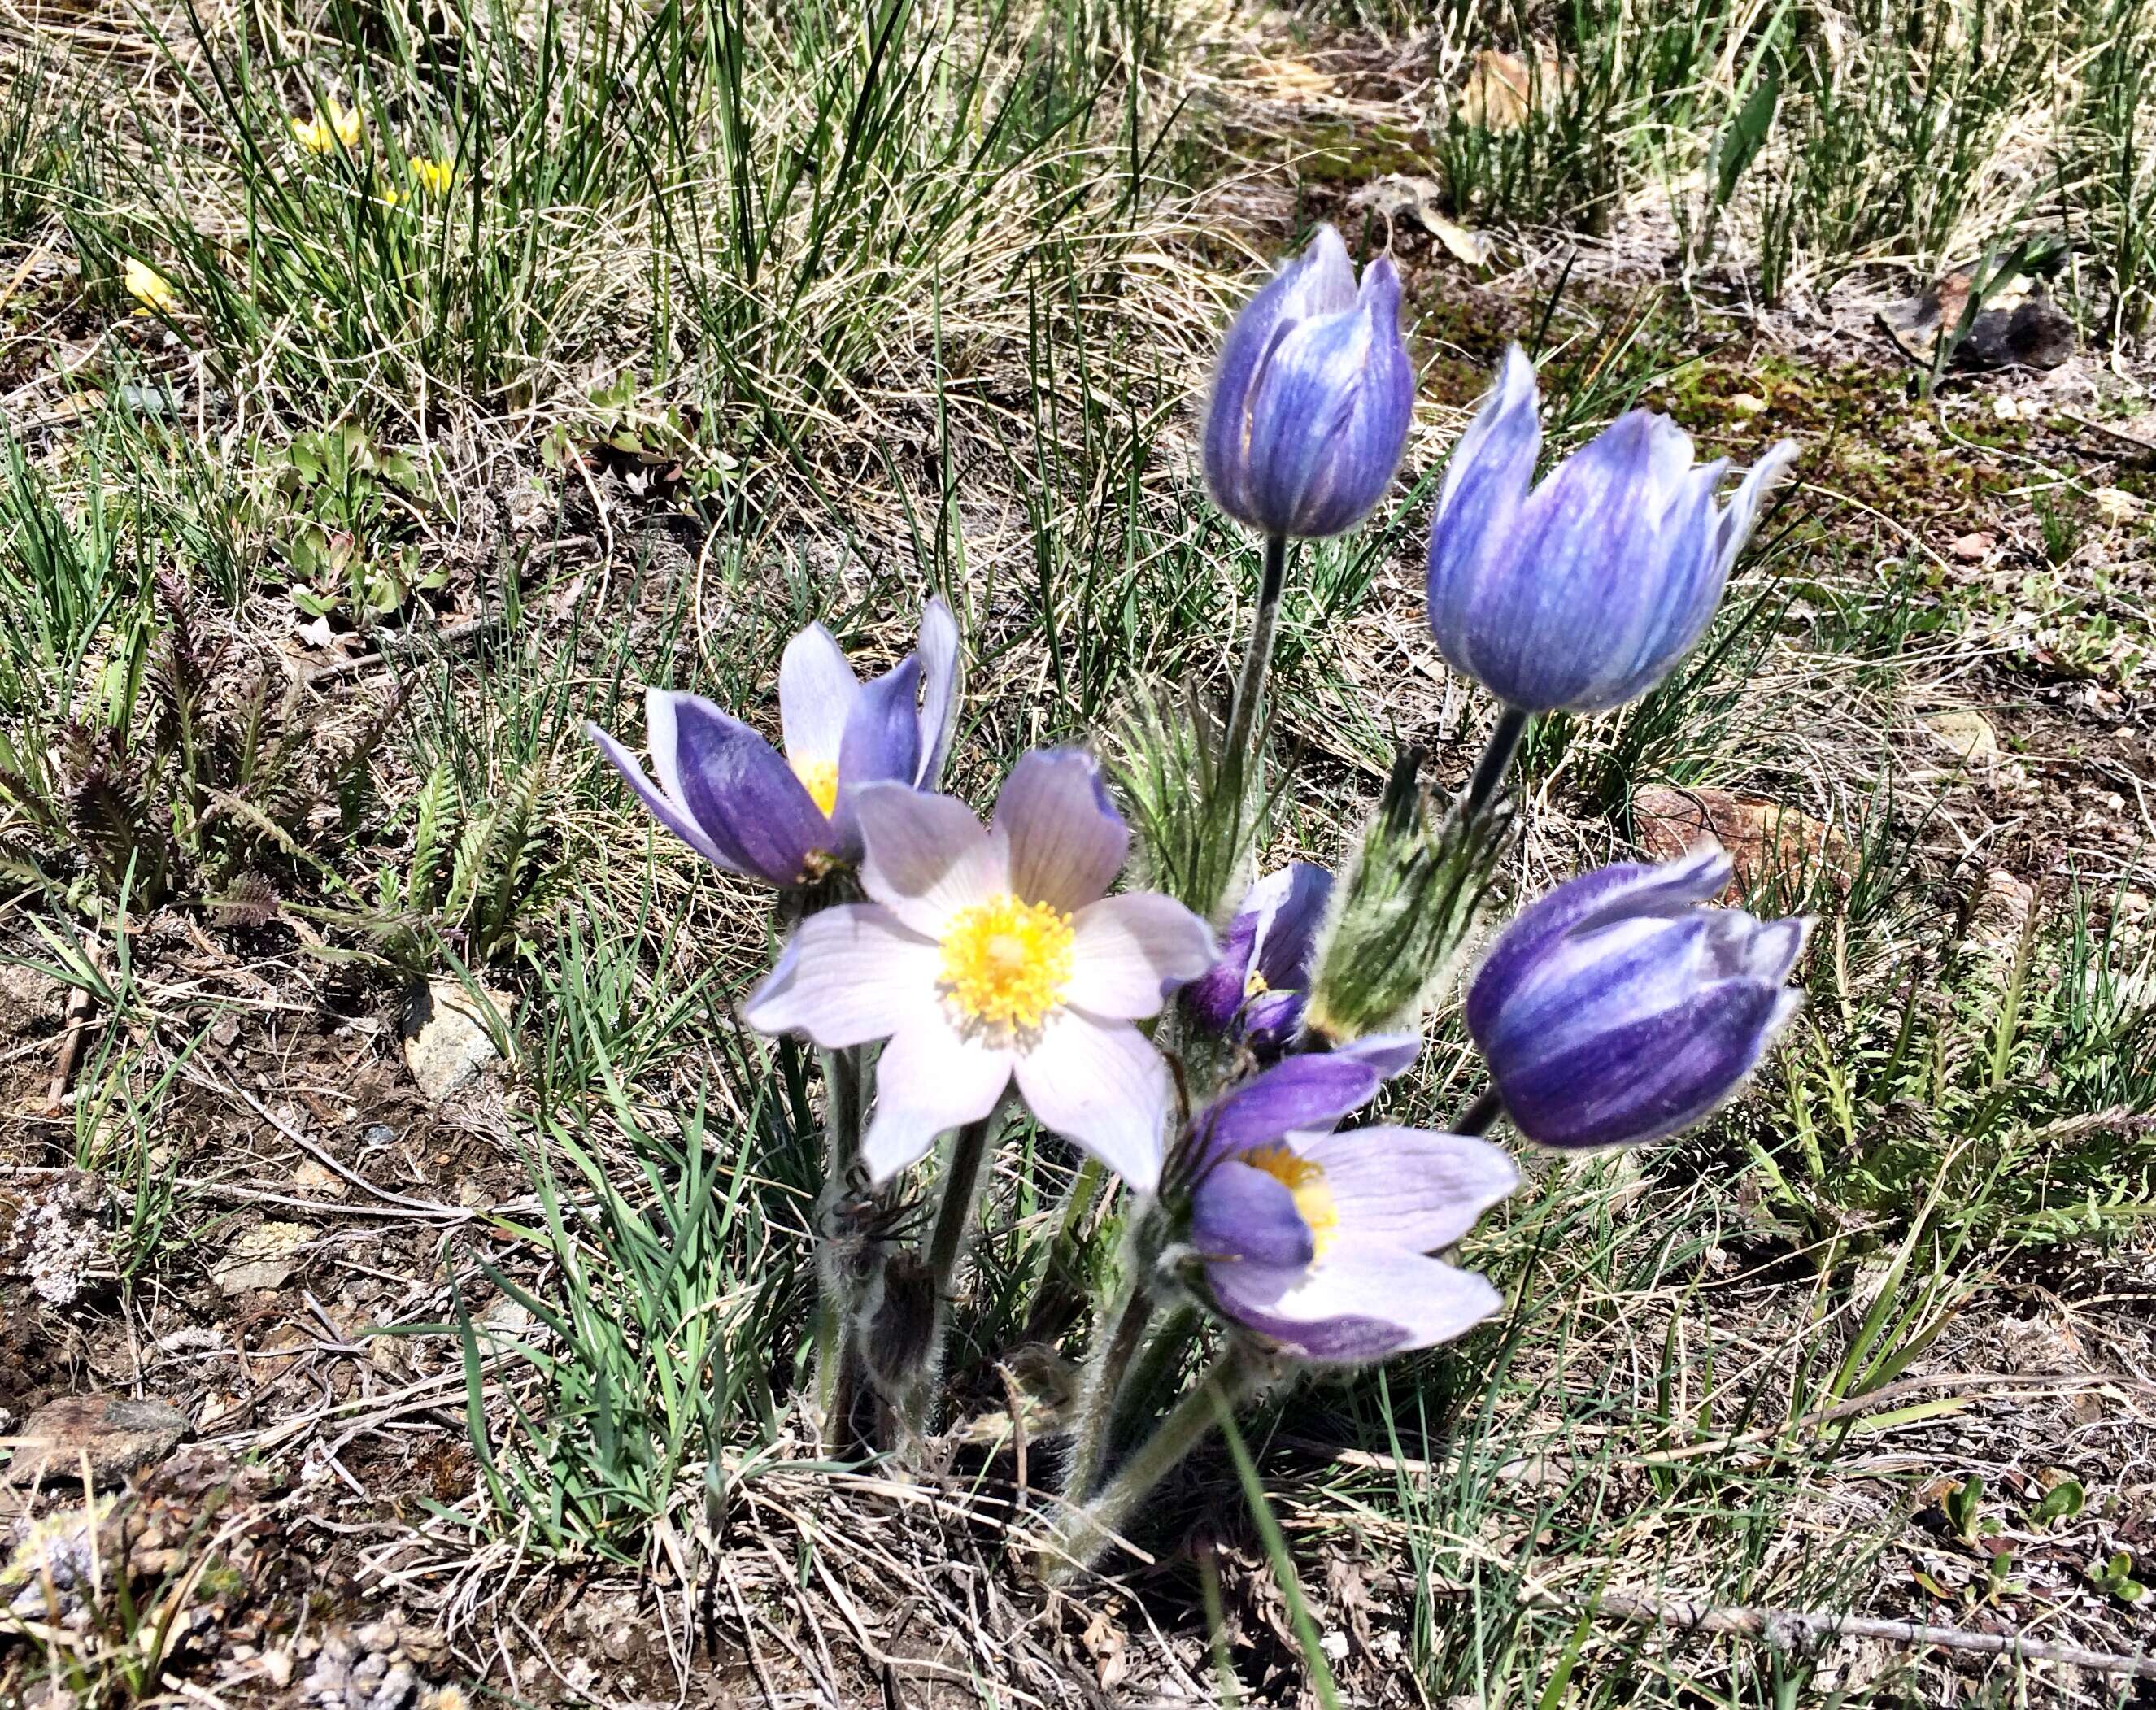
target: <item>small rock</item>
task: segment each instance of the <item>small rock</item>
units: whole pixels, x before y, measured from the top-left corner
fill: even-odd
[[[2098,515],[2109,523],[2124,523],[2132,520],[2140,509],[2141,501],[2133,494],[2114,485],[2096,489],[2091,493],[2090,499]]]
[[[1988,532],[1974,531],[1960,535],[1950,545],[1949,553],[1958,561],[1973,563],[1981,562],[1989,555],[1996,545],[1995,537]]]
[[[1656,860],[1677,859],[1706,837],[1712,837],[1728,852],[1733,867],[1732,893],[1743,895],[1768,878],[1778,877],[1795,884],[1822,873],[1838,890],[1846,890],[1854,876],[1857,862],[1846,838],[1835,828],[1794,808],[1764,800],[1742,798],[1726,790],[1650,786],[1635,791],[1631,805],[1635,827],[1643,850]]]
[[[1738,392],[1727,399],[1727,407],[1732,412],[1745,415],[1757,415],[1763,412],[1769,407],[1766,400],[1750,392]]]
[[[3,1475],[10,1482],[80,1477],[84,1456],[87,1453],[92,1483],[103,1487],[118,1483],[138,1470],[165,1458],[190,1430],[188,1416],[166,1402],[106,1395],[64,1397],[35,1410],[18,1431],[15,1457]]]
[[[413,989],[403,1027],[403,1049],[407,1065],[424,1096],[436,1103],[474,1080],[501,1057],[484,1007],[465,986],[454,980],[438,979]],[[485,989],[485,1001],[505,1021],[512,1011],[514,1001],[508,994]]]
[[[314,1226],[296,1223],[275,1221],[261,1223],[238,1236],[223,1262],[212,1269],[213,1280],[228,1295],[282,1287],[297,1267],[295,1255],[318,1235]]]
[[[2002,752],[1994,729],[1983,714],[1972,709],[1949,709],[1923,714],[1922,723],[1942,744],[1973,767],[1995,763]]]
[[[324,1194],[341,1200],[350,1193],[350,1184],[316,1159],[307,1158],[295,1169],[291,1180],[294,1187],[302,1191]]]

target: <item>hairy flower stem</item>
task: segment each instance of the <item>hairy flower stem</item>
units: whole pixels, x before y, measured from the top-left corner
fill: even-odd
[[[1461,817],[1471,820],[1493,800],[1503,781],[1533,716],[1532,713],[1507,705],[1501,714],[1460,801]]]
[[[1117,1401],[1132,1359],[1154,1313],[1154,1301],[1144,1283],[1145,1267],[1136,1264],[1115,1309],[1102,1323],[1106,1330],[1086,1375],[1071,1457],[1062,1492],[1066,1503],[1077,1504],[1090,1497],[1101,1472],[1111,1443]]]
[[[1203,1316],[1194,1306],[1184,1305],[1173,1308],[1147,1341],[1143,1353],[1126,1377],[1107,1436],[1110,1446],[1128,1441],[1160,1405],[1180,1370],[1183,1359],[1204,1324]]]
[[[1235,769],[1237,781],[1245,785],[1255,767],[1246,763],[1255,760],[1248,752],[1274,648],[1279,607],[1284,587],[1288,540],[1286,535],[1276,535],[1266,537],[1261,584],[1252,633],[1236,685],[1224,753],[1226,765]]]
[[[1486,1090],[1470,1103],[1448,1126],[1448,1132],[1457,1134],[1476,1136],[1485,1134],[1503,1113],[1502,1101],[1496,1089],[1492,1088]]]
[[[927,1251],[927,1272],[933,1300],[932,1328],[911,1370],[894,1374],[892,1386],[908,1431],[917,1439],[931,1430],[948,1331],[952,1282],[979,1197],[983,1170],[1002,1108],[1000,1105],[988,1116],[958,1129],[944,1177],[942,1194]]]
[[[834,1230],[820,1229],[818,1235],[817,1254],[819,1288],[814,1329],[815,1400],[821,1420],[825,1448],[843,1447],[860,1374],[860,1351],[849,1328],[855,1322],[858,1288],[855,1272]],[[862,1054],[857,1047],[821,1053],[826,1097],[826,1211],[834,1214],[850,1190],[850,1176],[858,1154],[862,1115]]]
[[[1214,1428],[1221,1410],[1234,1407],[1260,1388],[1272,1375],[1271,1361],[1238,1340],[1231,1343],[1203,1378],[1125,1462],[1113,1479],[1091,1501],[1066,1508],[1040,1558],[1041,1576],[1051,1583],[1065,1580],[1089,1567],[1116,1537],[1146,1498]]]

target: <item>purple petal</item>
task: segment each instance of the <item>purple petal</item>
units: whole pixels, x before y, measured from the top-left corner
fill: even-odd
[[[1073,913],[1101,897],[1121,869],[1127,855],[1131,833],[1109,799],[1094,759],[1080,750],[1064,749],[1029,752],[1016,764],[1003,787],[994,812],[994,827],[1009,838],[1011,888],[1024,900]]]
[[[783,736],[788,760],[795,766],[839,763],[849,716],[860,685],[830,632],[818,622],[796,633],[783,653],[779,673],[779,694]]]
[[[1278,990],[1260,993],[1246,1000],[1241,1009],[1238,1032],[1244,1042],[1260,1057],[1281,1052],[1293,1044],[1300,1031],[1307,1004],[1307,992],[1298,990]]]
[[[1414,1253],[1380,1247],[1348,1248],[1344,1246],[1308,1268],[1215,1262],[1207,1267],[1207,1281],[1224,1312],[1302,1359],[1327,1363],[1357,1363],[1455,1339],[1502,1309],[1503,1299],[1483,1277]]]
[[[924,692],[919,715],[921,762],[915,781],[917,787],[932,791],[938,788],[956,730],[962,690],[960,638],[956,622],[947,602],[939,596],[928,601],[923,609],[917,652],[923,666]]]
[[[756,730],[699,698],[679,694],[670,699],[670,719],[651,719],[652,755],[660,781],[685,809],[737,870],[781,888],[802,883],[812,877],[813,858],[830,852],[836,840],[830,825],[788,765]]]
[[[1538,1144],[1571,1149],[1637,1144],[1668,1137],[1701,1120],[1743,1087],[1774,1036],[1795,1012],[1797,994],[1762,981],[1737,978],[1710,986],[1686,1004],[1606,1030],[1563,1057],[1491,1057],[1490,1068],[1507,1114],[1522,1133]]]
[[[1216,1160],[1270,1146],[1291,1132],[1328,1130],[1347,1114],[1370,1101],[1389,1073],[1386,1058],[1345,1051],[1294,1056],[1264,1070],[1216,1099],[1192,1119],[1194,1155],[1201,1170]]]
[[[1328,1134],[1298,1145],[1301,1155],[1322,1168],[1338,1221],[1334,1239],[1342,1243],[1368,1243],[1428,1253],[1460,1240],[1486,1211],[1515,1190],[1519,1175],[1512,1160],[1500,1148],[1477,1138],[1383,1125]]]
[[[1276,1266],[1300,1267],[1311,1263],[1315,1250],[1313,1233],[1297,1206],[1292,1192],[1278,1177],[1232,1158],[1219,1164],[1194,1188],[1190,1240],[1196,1252],[1209,1258]]]
[[[912,930],[939,940],[956,914],[1012,888],[1006,842],[999,834],[984,831],[966,806],[948,797],[915,791],[903,785],[886,782],[861,786],[852,796],[865,849],[860,873],[864,889]]]
[[[920,730],[916,701],[921,671],[918,661],[911,656],[895,668],[863,688],[855,699],[840,746],[839,759],[839,792],[832,817],[840,850],[850,859],[859,859],[860,839],[853,799],[860,785],[892,781],[911,787],[918,771]]]
[[[1029,1107],[1045,1126],[1073,1141],[1124,1178],[1133,1191],[1150,1194],[1158,1186],[1163,1153],[1163,1135],[1173,1100],[1173,1087],[1165,1062],[1152,1043],[1127,1023],[1101,1023],[1068,1008],[1049,1020],[1037,1041],[1017,1057],[1017,1082]]]
[[[862,1158],[873,1181],[880,1185],[925,1155],[940,1134],[989,1115],[1011,1080],[1011,1052],[961,1035],[945,1018],[931,993],[917,1006],[911,1019],[894,1034],[877,1060],[875,1111],[862,1144]]]
[[[1795,442],[1785,440],[1776,443],[1749,472],[1719,520],[1716,547],[1723,573],[1727,573],[1753,527],[1767,493],[1799,453]]]
[[[1502,560],[1518,510],[1528,493],[1541,443],[1535,371],[1523,352],[1515,345],[1508,348],[1496,387],[1451,453],[1432,530],[1428,561],[1428,620],[1441,653],[1455,668],[1478,678],[1481,676],[1480,633],[1469,620],[1486,573]]]
[[[1246,986],[1258,929],[1258,915],[1246,909],[1235,916],[1221,938],[1219,954],[1210,969],[1183,988],[1180,998],[1199,1026],[1211,1033],[1224,1035],[1230,1032],[1245,1007]]]
[[[716,866],[732,871],[740,870],[683,809],[676,805],[650,781],[634,755],[594,723],[587,723],[587,733],[608,761],[634,790],[648,810],[669,830]]]
[[[1133,893],[1101,899],[1077,911],[1074,922],[1072,978],[1065,995],[1066,1002],[1099,1018],[1131,1020],[1158,1014],[1168,991],[1213,965],[1214,936],[1204,921],[1179,903],[1155,893]]]
[[[742,1018],[757,1031],[771,1034],[800,1032],[824,1048],[839,1048],[889,1037],[933,1005],[941,954],[937,944],[906,929],[886,909],[874,904],[834,906],[808,916],[796,928],[775,967],[742,1006]]]
[[[1317,937],[1329,904],[1332,884],[1332,873],[1314,863],[1295,862],[1255,887],[1244,906],[1247,911],[1255,901],[1259,904],[1258,934],[1255,957],[1257,970],[1269,986],[1280,989],[1306,986]]]
[[[1539,962],[1553,943],[1574,931],[1586,931],[1630,915],[1670,918],[1719,893],[1729,882],[1733,866],[1719,845],[1707,839],[1677,861],[1664,863],[1613,863],[1568,880],[1522,910],[1504,929],[1470,986],[1466,1009],[1469,1029],[1478,1039],[1496,1027],[1497,1009],[1510,999],[1529,970]]]

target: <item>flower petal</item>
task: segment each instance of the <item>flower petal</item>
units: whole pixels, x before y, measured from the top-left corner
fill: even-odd
[[[1194,1190],[1190,1241],[1196,1252],[1208,1258],[1296,1267],[1309,1264],[1316,1252],[1313,1232],[1297,1207],[1292,1191],[1276,1176],[1236,1160],[1228,1160],[1212,1169]]]
[[[861,786],[851,797],[865,847],[860,874],[863,888],[910,928],[930,938],[940,939],[955,913],[1010,888],[1009,855],[1001,837],[983,830],[968,807],[952,798],[915,791],[903,785],[886,782]]]
[[[1094,758],[1080,750],[1065,749],[1033,751],[1020,758],[1004,783],[995,809],[993,825],[1010,840],[1010,888],[1024,900],[1073,913],[1101,897],[1125,863],[1131,833],[1109,798]]]
[[[1431,1252],[1460,1239],[1487,1209],[1515,1190],[1519,1178],[1516,1165],[1501,1148],[1477,1138],[1403,1128],[1379,1126],[1322,1135],[1297,1144],[1298,1153],[1322,1168],[1338,1221],[1335,1239],[1343,1245],[1368,1243]]]
[[[1317,936],[1329,904],[1332,885],[1332,873],[1314,863],[1294,862],[1254,887],[1244,906],[1246,910],[1256,902],[1260,909],[1254,960],[1265,983],[1276,988],[1301,987],[1306,984]]]
[[[940,595],[928,601],[923,609],[917,652],[922,663],[924,690],[919,716],[921,761],[915,781],[918,788],[932,791],[938,788],[955,732],[963,689],[961,646],[957,626],[947,602]]]
[[[1153,893],[1134,893],[1101,899],[1077,911],[1074,923],[1072,976],[1065,1001],[1094,1016],[1119,1021],[1158,1014],[1169,990],[1210,968],[1216,951],[1213,934],[1202,919],[1174,899]]]
[[[646,698],[651,757],[662,788],[680,803],[737,869],[781,888],[804,883],[813,856],[830,849],[835,839],[829,824],[795,775],[760,734],[698,696],[653,693]]]
[[[860,687],[857,677],[830,632],[821,622],[812,622],[791,638],[782,657],[778,683],[783,736],[788,760],[795,766],[839,763],[847,721]]]
[[[1151,1193],[1158,1185],[1163,1155],[1163,1135],[1172,1104],[1173,1087],[1166,1065],[1157,1049],[1136,1028],[1123,1023],[1098,1021],[1068,1008],[1047,1021],[1037,1042],[1017,1057],[1015,1069],[1019,1088],[1041,1124],[1073,1141],[1123,1177],[1135,1192]]]
[[[989,1115],[1011,1078],[1011,1053],[959,1034],[932,1001],[891,1037],[877,1062],[875,1108],[862,1144],[862,1159],[874,1182],[880,1185],[928,1152],[941,1133]]]
[[[648,810],[668,829],[711,863],[728,870],[739,871],[738,864],[726,856],[685,811],[653,784],[635,757],[622,745],[594,723],[587,723],[587,733],[608,761],[634,790]]]
[[[920,729],[916,704],[921,667],[911,655],[897,667],[864,687],[855,698],[841,744],[839,765],[840,792],[832,816],[843,854],[857,860],[860,846],[857,817],[853,810],[853,795],[859,786],[878,781],[896,781],[911,787],[918,771]]]
[[[743,1020],[765,1033],[803,1032],[824,1048],[838,1048],[888,1037],[935,1006],[941,951],[934,943],[904,928],[889,911],[874,904],[834,906],[808,916],[798,924],[774,968],[742,1007]]]
[[[1727,885],[1733,868],[1727,854],[1712,839],[1702,842],[1679,860],[1659,864],[1633,863],[1611,863],[1565,882],[1526,907],[1506,926],[1470,986],[1466,1013],[1471,1033],[1479,1039],[1496,1028],[1498,1009],[1511,1000],[1525,976],[1558,939],[1576,930],[1587,930],[1629,915],[1671,917],[1716,896]]]
[[[1292,1131],[1324,1131],[1373,1098],[1393,1069],[1386,1066],[1390,1058],[1345,1051],[1291,1056],[1222,1095],[1192,1119],[1190,1141],[1201,1170],[1209,1161],[1270,1145]]]
[[[1306,1270],[1220,1262],[1207,1267],[1207,1278],[1219,1303],[1233,1318],[1279,1342],[1300,1358],[1327,1363],[1357,1363],[1455,1339],[1503,1308],[1503,1298],[1484,1277],[1413,1252],[1380,1247],[1343,1249]]]

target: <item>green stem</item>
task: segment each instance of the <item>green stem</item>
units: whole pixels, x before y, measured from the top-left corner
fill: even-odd
[[[1476,1136],[1485,1134],[1503,1113],[1502,1098],[1493,1086],[1486,1089],[1469,1103],[1447,1126],[1447,1132],[1457,1134]]]
[[[1239,1341],[1226,1349],[1197,1386],[1184,1396],[1145,1441],[1136,1449],[1107,1486],[1091,1502],[1065,1509],[1040,1558],[1040,1572],[1051,1583],[1070,1579],[1090,1566],[1116,1538],[1145,1498],[1215,1426],[1219,1410],[1234,1406],[1260,1388],[1271,1375],[1270,1361]]]
[[[1490,803],[1503,781],[1533,716],[1531,712],[1508,706],[1502,710],[1460,801],[1462,818],[1471,819]]]
[[[860,1373],[859,1354],[850,1328],[855,1318],[856,1292],[848,1263],[829,1233],[819,1231],[817,1247],[819,1290],[814,1328],[815,1399],[822,1419],[824,1449],[843,1449]],[[821,1052],[826,1096],[825,1208],[836,1208],[848,1195],[861,1131],[863,1062],[858,1047]]]
[[[1173,1308],[1147,1341],[1143,1353],[1125,1381],[1109,1432],[1110,1445],[1129,1441],[1150,1412],[1156,1410],[1179,1373],[1182,1362],[1204,1323],[1202,1313],[1194,1306],[1184,1305]]]
[[[942,1198],[926,1252],[933,1300],[932,1329],[911,1370],[893,1375],[890,1387],[907,1431],[915,1439],[925,1436],[932,1426],[935,1403],[948,1333],[952,1282],[978,1200],[983,1167],[1001,1110],[1000,1104],[986,1117],[958,1129],[944,1177]]]
[[[1268,535],[1265,543],[1264,568],[1253,630],[1236,686],[1224,754],[1229,766],[1244,767],[1275,644],[1278,612],[1284,586],[1288,540],[1285,535]],[[1250,771],[1245,767],[1239,775],[1247,780]]]
[[[1154,1313],[1154,1302],[1145,1283],[1144,1266],[1134,1262],[1126,1287],[1086,1375],[1070,1462],[1062,1492],[1066,1503],[1081,1503],[1091,1495],[1111,1445],[1117,1401],[1132,1359]]]

